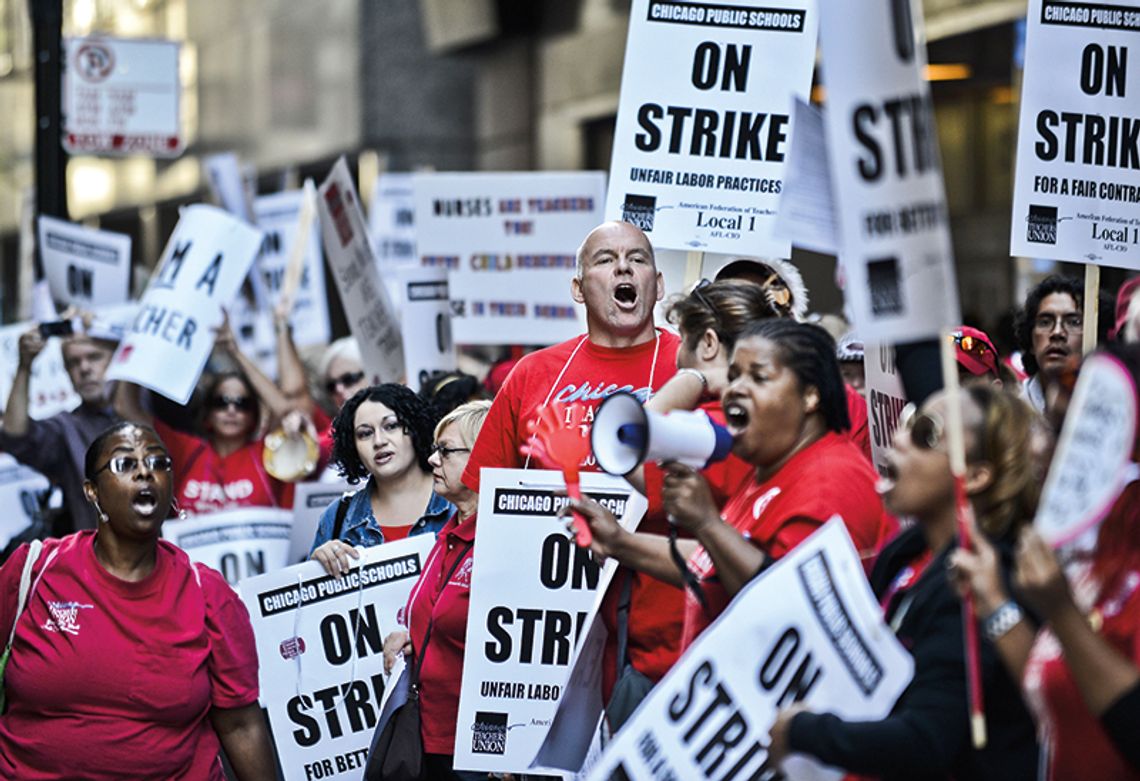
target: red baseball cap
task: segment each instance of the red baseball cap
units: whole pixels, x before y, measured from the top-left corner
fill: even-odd
[[[998,365],[998,354],[989,337],[981,330],[966,326],[962,326],[953,333],[955,343],[957,361],[973,375],[982,376],[988,373],[996,378],[1000,377]]]

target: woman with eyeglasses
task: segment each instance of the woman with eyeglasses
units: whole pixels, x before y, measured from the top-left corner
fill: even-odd
[[[344,403],[333,422],[333,464],[352,486],[365,479],[365,487],[331,504],[321,516],[310,555],[336,577],[349,571],[351,561],[360,555],[355,546],[368,547],[424,533],[436,534],[455,510],[451,503],[432,489],[431,440],[436,418],[430,405],[404,385],[388,383],[362,389]]]
[[[86,778],[98,781],[127,778],[223,780],[222,749],[239,781],[271,781],[276,776],[267,729],[258,705],[258,666],[255,643],[246,608],[217,571],[192,563],[181,549],[161,539],[161,526],[171,513],[173,486],[170,456],[154,429],[125,421],[103,432],[86,451],[84,492],[99,518],[98,528],[45,542],[29,573],[30,591],[23,612],[18,614],[18,590],[30,549],[23,544],[0,570],[0,632],[15,631],[4,679],[7,709],[0,721],[0,777],[30,780]]]
[[[981,642],[981,666],[988,742],[983,750],[972,748],[961,608],[946,568],[956,543],[957,520],[954,477],[951,473],[945,434],[946,397],[938,393],[899,427],[887,457],[887,474],[877,486],[891,512],[914,519],[914,524],[883,549],[871,574],[871,585],[883,607],[885,619],[914,658],[914,677],[887,718],[877,721],[850,722],[830,713],[812,713],[796,705],[780,713],[771,731],[770,759],[779,763],[790,753],[800,753],[854,773],[888,779],[1035,779],[1037,752],[1033,726],[1012,679],[1002,667],[990,641]],[[967,467],[964,488],[979,529],[1008,556],[1017,531],[1034,515],[1042,476],[1042,441],[1049,440],[1027,403],[991,385],[979,383],[964,387],[961,400]]]
[[[721,401],[728,429],[733,438],[733,455],[749,464],[749,472],[723,508],[719,510],[707,481],[698,471],[675,463],[666,464],[661,497],[666,511],[678,526],[691,532],[695,540],[677,540],[677,548],[696,582],[687,589],[682,640],[683,649],[720,614],[739,590],[761,570],[785,554],[836,514],[842,516],[857,548],[869,561],[897,528],[874,491],[875,473],[869,462],[845,435],[849,425],[845,389],[839,372],[834,341],[822,328],[785,319],[774,319],[747,326],[736,340]],[[674,561],[668,540],[661,535],[625,532],[605,509],[593,502],[571,502],[592,524],[594,552],[684,589],[687,578]]]
[[[1001,577],[1001,554],[983,539],[977,539],[972,550],[957,550],[952,558],[960,592],[973,591],[981,633],[991,636],[1010,674],[1022,684],[1024,695],[1035,716],[1047,766],[1040,777],[1056,781],[1091,779],[1110,781],[1140,779],[1140,618],[1140,483],[1134,472],[1095,533],[1095,546],[1084,555],[1072,556],[1066,572],[1054,552],[1032,528],[1024,528],[1017,543],[1012,585]],[[1109,350],[1129,369],[1134,387],[1140,392],[1140,347],[1113,346]],[[1140,434],[1133,441],[1132,461],[1140,461]],[[1038,623],[1019,603],[1029,607],[1042,620]]]
[[[452,763],[467,626],[478,495],[466,487],[461,479],[474,443],[492,402],[482,400],[464,403],[443,417],[435,427],[431,464],[434,491],[455,505],[455,512],[439,532],[437,540],[411,593],[403,616],[409,628],[390,633],[384,644],[385,669],[389,672],[398,654],[408,655],[410,667],[418,670],[422,738],[429,779],[487,779],[487,773],[468,773],[452,770]]]
[[[179,431],[154,418],[140,405],[138,385],[120,382],[115,394],[115,410],[122,418],[153,426],[167,444],[175,464],[175,508],[192,516],[251,506],[283,506],[287,493],[286,484],[271,476],[265,469],[263,457],[264,439],[255,437],[260,417],[260,404],[251,384],[243,374],[230,372],[214,375],[206,385],[199,417],[200,437]],[[295,411],[287,415],[284,422],[293,430],[300,429],[302,414]]]

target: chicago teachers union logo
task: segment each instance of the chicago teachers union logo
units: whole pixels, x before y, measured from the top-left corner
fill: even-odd
[[[1051,207],[1036,205],[1030,205],[1027,223],[1027,241],[1036,243],[1057,244],[1057,235],[1058,211],[1056,207]]]
[[[505,754],[505,745],[508,728],[507,723],[508,717],[507,713],[476,711],[472,737],[472,752],[480,754],[492,754],[501,755]]]
[[[652,232],[654,225],[654,220],[656,209],[656,198],[651,196],[632,194],[627,193],[622,206],[622,220],[631,224],[646,232]]]

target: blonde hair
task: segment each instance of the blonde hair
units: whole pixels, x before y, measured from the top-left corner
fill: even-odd
[[[965,390],[982,414],[981,424],[974,430],[975,442],[973,452],[967,454],[967,462],[985,462],[990,464],[993,476],[989,485],[971,498],[979,527],[993,539],[1005,537],[1033,518],[1040,495],[1043,469],[1041,448],[1034,446],[1034,438],[1040,434],[1038,417],[1028,403],[1009,392],[986,382],[968,383]]]
[[[490,400],[477,400],[462,404],[443,417],[435,427],[434,436],[437,441],[442,431],[448,426],[453,424],[457,427],[462,443],[465,447],[472,447],[475,441],[492,404]]]

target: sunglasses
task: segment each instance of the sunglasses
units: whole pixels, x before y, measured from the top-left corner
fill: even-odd
[[[335,377],[328,379],[325,384],[325,388],[329,394],[333,394],[337,391],[338,387],[343,387],[348,388],[360,382],[366,376],[364,371],[347,372]]]
[[[139,467],[140,459],[134,456],[117,456],[112,458],[103,466],[96,470],[93,474],[97,474],[108,469],[112,474],[120,475],[134,472]],[[166,455],[149,455],[141,458],[141,463],[145,464],[146,468],[151,471],[159,471],[168,472],[172,470],[172,459]]]
[[[955,345],[967,353],[983,359],[995,353],[994,349],[986,342],[969,335],[964,335],[960,332],[956,332],[953,337]]]
[[[928,450],[937,450],[944,438],[945,428],[941,418],[929,412],[919,412],[913,403],[908,403],[900,413],[899,426],[909,433],[913,445],[919,449]]]
[[[255,406],[255,400],[250,396],[240,396],[218,395],[209,399],[208,404],[209,408],[215,410],[222,410],[232,407],[238,411],[249,412],[254,410]]]
[[[451,455],[457,453],[471,452],[471,448],[449,448],[437,443],[432,445],[431,452],[434,453],[438,453],[442,459],[446,459]]]

